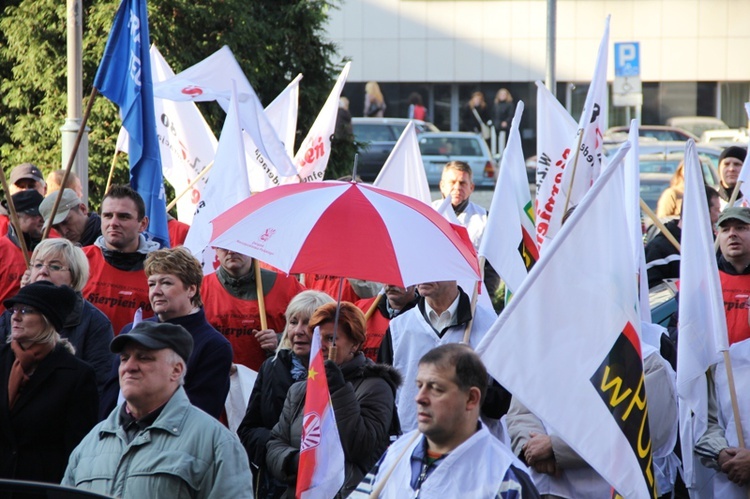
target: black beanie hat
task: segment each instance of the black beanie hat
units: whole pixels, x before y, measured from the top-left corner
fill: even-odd
[[[7,299],[2,303],[8,310],[16,304],[28,305],[33,307],[45,316],[58,333],[62,330],[65,320],[74,307],[76,300],[76,293],[70,288],[66,286],[57,286],[48,281],[37,281],[23,287],[14,297]]]
[[[744,148],[737,146],[729,146],[722,151],[719,157],[719,164],[727,157],[735,158],[743,162],[744,162],[748,151]]]

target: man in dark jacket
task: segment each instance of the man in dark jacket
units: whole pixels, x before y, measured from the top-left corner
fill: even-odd
[[[663,233],[659,232],[647,245],[645,249],[646,264],[649,288],[654,286],[669,278],[679,279],[680,265],[680,254],[676,247],[671,243]],[[720,212],[719,193],[709,186],[705,186],[707,201],[712,225],[716,225]],[[682,220],[680,216],[680,219],[671,220],[665,224],[666,228],[679,243],[681,239],[681,232]]]

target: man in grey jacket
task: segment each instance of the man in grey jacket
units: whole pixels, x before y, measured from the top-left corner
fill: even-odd
[[[251,477],[247,456],[237,437],[212,417],[190,404],[182,385],[193,343],[192,337],[181,325],[146,321],[138,324],[129,333],[120,335],[111,342],[110,349],[120,356],[119,379],[125,401],[87,435],[71,455],[62,484],[94,492],[124,498],[141,499],[145,497],[238,498],[253,498]]]

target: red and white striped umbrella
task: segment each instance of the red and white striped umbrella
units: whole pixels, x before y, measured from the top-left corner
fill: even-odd
[[[214,219],[211,245],[254,257],[288,273],[311,273],[356,278],[404,286],[425,282],[466,279],[479,280],[478,259],[464,228],[451,225],[431,207],[415,199],[368,185],[351,182],[327,181],[283,185],[266,190],[243,201]]]

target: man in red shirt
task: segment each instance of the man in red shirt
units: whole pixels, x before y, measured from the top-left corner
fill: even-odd
[[[286,323],[285,312],[290,300],[305,288],[295,278],[266,269],[261,269],[261,278],[267,321],[267,330],[261,327],[256,281],[253,267],[254,261],[251,257],[220,248],[215,248],[220,265],[215,273],[205,276],[201,289],[206,317],[209,323],[226,337],[232,345],[235,363],[242,364],[256,371],[267,357],[275,352],[278,345],[278,334],[284,330]]]
[[[101,207],[101,235],[94,244],[83,248],[90,265],[90,277],[83,291],[83,296],[106,315],[111,321],[115,334],[119,333],[125,325],[133,322],[135,312],[140,308],[144,319],[153,315],[149,300],[147,280],[144,270],[144,262],[147,254],[160,248],[158,243],[146,240],[142,233],[148,226],[149,219],[145,214],[145,204],[140,195],[128,186],[113,186],[103,199]]]
[[[748,322],[748,302],[750,298],[750,208],[740,207],[725,208],[719,218],[718,223],[719,230],[718,235],[721,253],[718,258],[718,266],[727,321],[727,325],[730,344],[750,338],[750,326]]]

